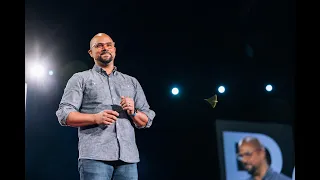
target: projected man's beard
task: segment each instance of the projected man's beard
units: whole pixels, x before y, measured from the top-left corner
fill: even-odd
[[[103,51],[100,55],[99,57],[98,55],[97,61],[101,62],[103,65],[108,65],[113,59],[113,58],[112,54],[106,51]]]
[[[251,167],[250,168],[246,167],[245,168],[246,164],[244,164],[244,168],[246,169],[249,174],[254,175],[256,173],[257,169],[256,167],[251,165]]]

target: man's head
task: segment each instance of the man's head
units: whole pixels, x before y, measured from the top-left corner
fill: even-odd
[[[90,55],[94,60],[97,63],[101,66],[107,66],[109,63],[114,61],[116,55],[116,51],[115,44],[111,38],[107,34],[103,33],[98,33],[91,39],[90,44],[90,48],[88,52]]]
[[[266,158],[266,154],[264,146],[263,146],[257,138],[251,137],[246,137],[239,141],[238,146],[239,151],[238,156],[238,158],[242,163],[245,169],[251,174],[255,174],[260,168],[264,163],[267,163]]]

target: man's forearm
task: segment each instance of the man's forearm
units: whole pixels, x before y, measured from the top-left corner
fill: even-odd
[[[96,124],[95,121],[95,114],[86,114],[78,112],[70,112],[66,120],[66,124],[69,126],[78,127],[91,125]]]
[[[138,111],[136,115],[133,117],[132,118],[135,124],[140,127],[145,127],[148,121],[148,119],[147,115],[142,112]]]

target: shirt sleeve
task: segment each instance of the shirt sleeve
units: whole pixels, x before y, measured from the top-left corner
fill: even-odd
[[[61,126],[67,126],[66,121],[67,118],[70,112],[79,111],[80,108],[82,103],[83,93],[83,78],[79,75],[81,74],[76,73],[69,79],[66,86],[61,100],[57,112],[56,110],[56,115]]]
[[[135,104],[135,108],[137,108],[137,110],[144,113],[148,117],[148,121],[145,127],[138,127],[135,123],[136,128],[149,128],[152,124],[154,118],[156,114],[155,113],[153,110],[151,110],[146,98],[146,97],[142,88],[139,82],[135,78],[135,83],[136,93],[134,99]]]

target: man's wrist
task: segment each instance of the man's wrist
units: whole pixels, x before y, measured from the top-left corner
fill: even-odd
[[[92,114],[92,120],[93,124],[97,124],[97,114]]]
[[[132,117],[135,117],[138,112],[136,108],[135,107],[133,114],[129,115]]]

